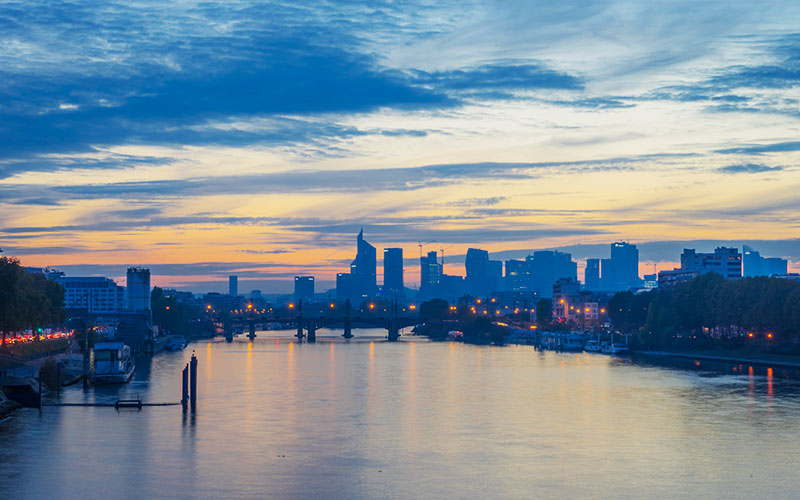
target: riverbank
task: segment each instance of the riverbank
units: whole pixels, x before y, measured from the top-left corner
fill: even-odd
[[[21,405],[13,401],[6,398],[4,394],[0,390],[0,420],[2,420],[9,416],[14,410],[21,408]]]
[[[690,359],[742,364],[753,365],[758,365],[789,368],[800,369],[800,358],[793,356],[780,355],[765,353],[741,352],[724,352],[699,350],[697,351],[676,352],[666,351],[633,351],[631,355],[636,355],[666,358]]]

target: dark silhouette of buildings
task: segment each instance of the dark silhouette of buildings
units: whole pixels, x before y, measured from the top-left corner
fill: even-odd
[[[404,289],[403,262],[403,252],[402,248],[385,248],[383,257],[384,277],[384,291],[395,294],[402,293]]]
[[[610,253],[611,257],[608,259],[602,259],[601,266],[600,288],[605,291],[621,291],[642,286],[642,281],[639,277],[638,272],[639,254],[637,246],[626,242],[615,242],[610,245]]]
[[[357,253],[355,258],[350,265],[350,273],[341,273],[337,274],[337,279],[336,294],[338,299],[343,300],[347,299],[358,300],[376,295],[377,289],[377,282],[376,277],[377,271],[376,248],[367,242],[364,238],[362,228],[357,237]]]
[[[294,296],[295,300],[304,300],[313,299],[315,292],[315,278],[312,276],[294,276]]]
[[[427,255],[420,258],[420,290],[431,290],[435,288],[440,284],[443,271],[443,266],[439,263],[437,253],[436,251],[430,251]]]
[[[570,253],[548,250],[534,252],[532,260],[532,291],[536,293],[541,297],[552,298],[553,286],[560,278],[571,278],[577,282],[577,263],[573,261]]]
[[[743,269],[743,277],[750,277],[760,276],[783,275],[787,274],[788,268],[788,260],[780,258],[769,258],[761,257],[759,252],[744,244],[742,257]]]
[[[480,249],[470,248],[467,250],[465,262],[466,274],[465,284],[467,293],[476,297],[487,296],[492,292],[499,290],[500,281],[502,277],[502,261],[490,261],[488,251]]]
[[[238,277],[236,276],[229,276],[229,295],[233,297],[239,296],[238,295]]]
[[[600,259],[594,258],[590,259],[587,259],[586,264],[584,281],[586,290],[593,291],[599,291],[601,286],[600,271]]]

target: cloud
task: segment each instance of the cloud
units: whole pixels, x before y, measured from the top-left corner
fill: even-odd
[[[765,153],[782,152],[787,152],[800,151],[800,141],[790,141],[786,142],[782,142],[769,144],[757,144],[717,150],[716,153],[725,154],[745,154],[756,155]]]
[[[433,89],[494,98],[509,96],[515,91],[544,89],[581,90],[584,85],[580,78],[548,68],[538,62],[500,63],[496,62],[465,68],[437,71],[413,71],[414,82]]]
[[[783,167],[774,166],[774,167],[758,164],[738,164],[725,166],[718,169],[719,172],[726,174],[755,173],[759,173],[783,170]]]

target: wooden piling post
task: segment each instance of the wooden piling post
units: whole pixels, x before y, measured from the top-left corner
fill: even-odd
[[[190,362],[190,396],[191,408],[192,412],[196,412],[197,390],[197,358],[193,352]]]
[[[184,411],[186,411],[188,406],[189,398],[189,364],[187,363],[184,368],[182,372],[182,394],[181,403],[183,407]]]

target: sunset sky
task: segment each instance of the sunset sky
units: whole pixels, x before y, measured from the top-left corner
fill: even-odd
[[[0,249],[28,265],[57,267],[71,275],[123,276],[127,265],[150,266],[155,284],[195,290],[224,290],[227,274],[240,275],[240,291],[289,292],[293,274],[314,274],[323,285],[348,268],[360,227],[375,247],[402,246],[407,260],[406,285],[418,284],[418,242],[436,241],[423,250],[445,249],[448,273],[461,274],[467,247],[488,248],[494,258],[522,257],[535,248],[565,248],[579,259],[608,256],[608,243],[621,239],[641,245],[641,272],[671,268],[684,246],[708,252],[720,244],[751,244],[764,255],[790,258],[790,271],[800,268],[800,2],[436,1],[410,2],[36,2],[0,3]]]

